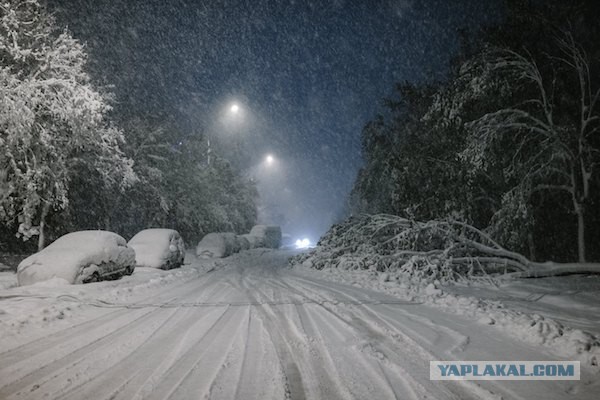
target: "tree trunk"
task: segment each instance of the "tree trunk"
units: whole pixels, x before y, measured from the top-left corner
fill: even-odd
[[[583,264],[586,260],[585,237],[585,225],[584,206],[581,204],[576,204],[575,210],[577,215],[578,231],[578,238],[577,236],[578,244],[578,261]]]
[[[537,261],[535,243],[534,238],[532,232],[527,233],[527,239],[529,251],[529,259],[533,261]]]
[[[44,205],[42,209],[42,213],[40,219],[39,229],[38,242],[38,252],[44,249],[45,245],[45,221],[50,209],[50,202],[45,202]]]
[[[571,171],[571,184],[573,188],[571,192],[573,207],[573,209],[577,217],[577,236],[578,260],[580,263],[584,263],[586,259],[585,242],[585,206],[588,192],[585,169],[574,167]]]

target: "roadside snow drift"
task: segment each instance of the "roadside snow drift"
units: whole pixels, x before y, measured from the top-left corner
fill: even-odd
[[[136,262],[136,266],[166,269],[176,268],[182,265],[185,254],[185,248],[183,240],[177,231],[170,229],[164,229],[157,228],[153,229],[148,229],[138,232],[127,244],[135,250]]]
[[[74,232],[63,236],[41,251],[32,255],[21,262],[17,269],[17,278],[20,286],[33,284],[39,282],[59,279],[71,284],[78,283],[85,283],[95,276],[99,278],[116,276],[132,272],[135,266],[135,253],[133,249],[127,246],[125,239],[115,233],[97,230]]]

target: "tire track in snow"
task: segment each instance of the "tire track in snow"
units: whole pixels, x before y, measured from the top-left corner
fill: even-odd
[[[220,336],[229,334],[231,332],[222,332],[219,324],[225,319],[229,321],[231,311],[229,306],[203,306],[199,308],[191,308],[192,315],[179,326],[171,327],[163,332],[160,338],[157,338],[156,343],[144,343],[144,348],[122,361],[106,373],[105,381],[108,385],[115,375],[117,380],[124,379],[111,370],[116,369],[126,375],[138,365],[145,365],[143,373],[135,373],[133,378],[110,398],[131,399],[137,399],[155,396],[154,391],[159,390],[166,384],[161,381],[176,374],[174,370],[182,371],[187,375],[191,370],[176,364],[188,362],[188,352],[193,352],[204,346],[210,350],[212,345],[212,335]],[[234,289],[231,285],[225,285],[217,276],[216,283],[206,291],[201,292],[205,285],[198,286],[191,292],[200,292],[200,298],[217,299],[233,295]],[[209,365],[214,370],[218,372],[220,365]],[[176,391],[181,389],[176,385],[171,389]],[[194,304],[196,300],[182,304]],[[212,317],[216,312],[218,317]],[[78,399],[77,395],[71,398]],[[226,349],[221,349],[227,353]]]
[[[46,341],[42,338],[4,353],[0,361],[0,369],[3,382],[12,373],[13,380],[21,378],[13,375],[20,371],[27,371],[33,368],[42,369],[38,366],[49,367],[56,367],[56,363],[67,357],[74,357],[85,348],[92,350],[99,346],[105,345],[109,341],[119,336],[132,331],[142,325],[148,323],[148,319],[158,312],[160,307],[151,306],[147,308],[137,310],[124,310],[93,319],[91,324],[83,323],[75,327],[72,333],[71,328],[67,328],[50,336]],[[171,298],[165,304],[173,303],[179,298]],[[187,291],[194,294],[196,289]]]
[[[190,341],[188,337],[193,331],[197,336],[203,332],[202,328],[216,321],[222,314],[222,309],[204,310],[201,315],[199,310],[187,308],[174,311],[175,315],[168,325],[164,325],[152,335],[123,357],[117,361],[98,366],[100,372],[91,376],[74,387],[64,388],[53,394],[53,398],[62,399],[102,398],[123,399],[134,399],[142,389],[152,386],[152,382],[160,379],[161,374],[171,366],[175,359],[187,350]],[[119,387],[109,393],[105,391],[115,385]]]
[[[147,308],[117,311],[75,326],[73,334],[70,327],[52,335],[46,340],[42,338],[3,353],[0,364],[0,398],[3,399],[14,393],[22,393],[28,386],[36,391],[47,382],[54,379],[71,370],[83,371],[85,362],[91,355],[110,351],[120,341],[132,342],[144,327],[152,327],[156,322],[160,324],[163,317],[172,315],[173,309],[165,311],[159,305],[172,304],[182,297],[172,297],[172,290],[181,289],[178,284],[178,288],[172,288],[141,300],[145,302],[151,298],[155,304]],[[196,279],[182,295],[198,294],[198,288],[212,285],[212,280],[199,285]],[[110,320],[110,316],[117,316],[117,320]],[[199,298],[205,297],[204,293],[200,292]],[[169,301],[161,302],[166,296]],[[135,347],[134,343],[129,347]]]
[[[281,399],[285,397],[285,379],[280,367],[278,359],[274,349],[267,354],[261,354],[264,348],[264,343],[260,344],[262,337],[256,335],[257,322],[260,323],[260,319],[256,315],[254,307],[248,306],[248,318],[244,327],[238,330],[236,339],[233,343],[222,366],[210,386],[208,397],[213,400],[229,400],[242,399],[246,400],[257,399],[263,400],[272,399]],[[258,346],[260,353],[256,352]]]
[[[393,326],[379,316],[372,305],[340,306],[334,305],[336,299],[342,296],[354,302],[360,302],[364,300],[346,292],[309,280],[295,277],[296,286],[289,285],[290,290],[295,290],[300,294],[304,293],[295,287],[301,288],[311,294],[323,297],[323,291],[333,294],[329,302],[323,302],[321,308],[331,315],[335,317],[349,328],[358,332],[358,336],[368,338],[368,345],[364,350],[386,363],[394,372],[395,379],[401,379],[404,383],[400,388],[411,388],[405,395],[412,393],[415,399],[417,395],[429,392],[425,387],[438,387],[442,392],[435,394],[430,393],[431,397],[462,398],[469,396],[475,398],[488,397],[491,393],[484,391],[477,385],[470,382],[451,383],[443,386],[430,384],[428,373],[428,361],[438,359],[410,336]],[[412,374],[408,371],[426,371],[428,374]],[[450,392],[446,389],[451,386],[455,386]],[[468,392],[463,391],[466,385]],[[309,286],[317,286],[317,290]]]
[[[303,378],[296,360],[294,356],[294,351],[286,337],[286,331],[277,322],[276,316],[265,306],[257,305],[256,309],[261,319],[270,338],[282,367],[286,382],[286,398],[293,400],[303,400],[307,397],[304,388]],[[240,280],[240,289],[244,290],[249,300],[260,304],[259,295],[267,299],[269,298],[255,287],[251,287],[248,283],[248,278]]]
[[[416,390],[415,383],[406,379],[407,374],[399,375],[392,381],[382,366],[382,358],[374,351],[364,351],[371,347],[364,345],[378,339],[359,331],[352,325],[343,320],[341,324],[336,320],[340,317],[334,314],[335,318],[331,318],[331,313],[323,304],[313,304],[302,307],[311,311],[307,316],[312,319],[315,326],[322,332],[321,337],[326,338],[335,337],[335,340],[329,340],[327,344],[323,346],[329,353],[340,347],[338,343],[346,343],[345,347],[337,351],[337,356],[343,360],[345,365],[361,365],[365,368],[365,372],[372,377],[367,382],[379,381],[379,385],[374,386],[371,391],[380,390],[378,398],[422,398],[416,394],[424,392],[420,387]],[[301,291],[283,281],[279,284],[289,292],[293,292],[300,296],[307,297],[307,293]],[[345,369],[346,375],[352,375],[355,371]],[[401,385],[397,384],[398,380],[402,381]],[[364,354],[369,355],[367,359]]]
[[[185,295],[199,291],[197,280],[193,281],[187,281],[174,287],[170,287],[165,291],[158,294],[154,294],[145,298],[129,304],[114,304],[123,308],[80,323],[56,332],[48,336],[43,337],[0,353],[0,371],[3,365],[10,365],[14,363],[33,356],[52,348],[61,343],[69,342],[69,343],[102,324],[115,322],[114,320],[131,313],[127,306],[135,306],[141,304],[147,304],[149,308],[154,307],[158,307],[162,304],[171,304],[182,296],[180,292],[183,286],[191,286],[183,294]],[[209,276],[207,280],[201,287],[206,287],[212,285],[213,277]],[[149,299],[154,301],[149,303]],[[173,294],[179,295],[174,297]]]
[[[99,330],[104,331],[94,335],[93,333],[88,339],[91,343],[94,339],[98,339],[110,334],[115,330],[132,322],[132,313],[127,310],[122,310],[117,312],[111,312],[100,317],[82,323],[71,328],[67,328],[44,338],[43,337],[0,354],[0,381],[4,381],[6,377],[2,371],[9,366],[13,368],[15,364],[33,357],[37,357],[50,350],[54,351],[58,346],[68,344],[68,351],[73,351],[73,344],[81,340],[83,335]],[[144,310],[140,310],[135,312],[140,318],[152,311]]]
[[[170,311],[162,311],[161,315],[151,312],[145,314],[131,323],[114,331],[114,332],[75,350],[53,361],[43,364],[29,373],[0,388],[0,398],[8,400],[12,396],[23,396],[26,390],[37,391],[47,383],[52,381],[70,370],[80,374],[85,370],[86,359],[88,363],[94,362],[90,358],[108,356],[113,352],[135,345],[136,335],[152,334],[144,330],[152,330],[156,329],[153,324],[158,322],[160,328],[171,318],[174,311]],[[117,347],[114,343],[120,343],[122,347]],[[39,397],[35,394],[32,398]]]
[[[331,347],[326,346],[325,336],[338,334],[335,330],[326,334],[322,332],[322,325],[317,323],[313,317],[313,309],[319,307],[318,302],[305,303],[301,301],[294,301],[286,305],[282,295],[295,295],[300,300],[306,297],[280,280],[270,278],[264,281],[273,289],[275,295],[275,302],[281,302],[280,306],[268,305],[274,314],[278,316],[278,320],[288,323],[288,330],[293,333],[303,341],[303,345],[307,348],[306,354],[303,358],[307,368],[315,372],[313,374],[319,382],[320,386],[328,389],[318,397],[327,398],[352,399],[357,397],[347,389],[347,382],[340,372],[340,368],[344,369],[346,360],[338,354],[334,358]],[[298,326],[293,326],[293,321],[298,321]],[[298,318],[290,318],[295,314]],[[286,316],[285,310],[290,310]]]
[[[348,343],[367,343],[371,338],[365,337],[364,332],[359,332],[355,329],[349,329],[347,324],[335,324],[335,319],[319,304],[330,300],[324,297],[317,299],[305,292],[301,292],[282,280],[268,279],[266,282],[279,288],[278,292],[301,299],[309,299],[310,301],[301,301],[294,306],[302,323],[303,328],[309,336],[317,339],[308,342],[309,347],[314,350],[313,354],[319,354],[313,362],[313,369],[322,370],[323,363],[328,364],[324,375],[332,378],[325,386],[335,385],[339,391],[341,386],[343,394],[337,394],[341,398],[354,398],[345,385],[336,384],[342,380],[338,366],[342,368],[343,375],[346,379],[346,385],[356,382],[360,382],[360,386],[354,386],[355,391],[369,387],[369,391],[364,391],[357,398],[371,397],[382,398],[422,398],[416,393],[423,393],[422,387],[414,382],[405,379],[406,373],[398,377],[394,375],[393,383],[376,355],[362,349],[357,349],[356,345],[349,346]],[[362,365],[370,379],[355,374],[354,368],[348,370],[347,365]],[[290,307],[283,305],[279,307],[272,307],[275,313],[280,313]],[[282,315],[280,320],[293,320]],[[319,380],[324,374],[317,372]],[[335,336],[335,340],[324,340]],[[309,334],[309,326],[313,328]],[[372,382],[380,382],[373,386]],[[322,314],[317,311],[323,309]],[[340,346],[340,342],[347,345]]]
[[[325,329],[323,320],[319,323],[315,318],[315,309],[320,306],[310,305],[301,305],[296,307],[302,320],[304,321],[305,326],[310,326],[312,333],[309,334],[316,339],[311,342],[316,354],[323,359],[325,370],[333,371],[331,374],[335,373],[335,382],[338,391],[342,394],[342,398],[352,399],[357,398],[356,387],[349,387],[352,383],[356,382],[360,379],[364,380],[364,376],[352,377],[352,374],[356,372],[358,364],[365,365],[363,357],[358,357],[358,360],[353,359],[356,353],[352,354],[346,343],[342,342],[345,346],[338,346],[341,350],[336,352],[336,347],[328,343],[330,337],[337,337],[334,333]],[[369,394],[374,396],[372,389]],[[377,381],[374,378],[370,382]],[[335,334],[340,334],[336,330]],[[347,366],[351,366],[350,371]],[[378,398],[383,398],[379,395]]]
[[[391,359],[393,366],[400,371],[401,376],[409,375],[401,365],[406,363],[406,359],[397,357],[397,347],[402,344],[404,355],[409,355],[414,364],[408,368],[415,371],[422,370],[428,371],[428,365],[418,366],[418,360],[431,360],[442,359],[427,349],[435,343],[433,341],[423,340],[423,333],[417,329],[407,328],[405,324],[400,327],[396,325],[408,318],[421,328],[432,330],[440,329],[450,334],[452,340],[441,342],[442,347],[452,350],[464,345],[465,336],[447,327],[439,327],[430,320],[406,312],[399,307],[401,315],[396,311],[395,318],[382,316],[375,306],[369,303],[354,307],[345,307],[340,314],[340,307],[324,303],[323,308],[351,326],[356,325],[376,335],[381,335],[381,341],[374,341],[376,352],[386,356]],[[429,384],[428,386],[434,388],[451,389],[451,392],[442,391],[442,395],[457,398],[474,398],[481,399],[498,398],[498,396],[473,381],[454,381],[450,382]],[[303,282],[300,286],[313,293],[321,293],[305,285],[313,286],[348,298],[354,301],[358,301],[362,299],[350,294],[355,289],[349,286],[347,291],[335,289],[329,285],[303,278],[293,276],[292,280]],[[424,388],[429,380],[428,374],[415,378],[415,383]],[[390,305],[385,304],[385,308],[392,309]],[[439,393],[433,397],[440,397]],[[371,324],[364,323],[370,320]],[[390,319],[396,322],[391,323]],[[417,361],[417,366],[413,362]]]
[[[257,315],[258,311],[253,306],[250,310],[246,340],[242,362],[235,393],[232,399],[256,400],[273,399],[281,399],[285,397],[285,377],[275,350],[268,339],[268,334],[261,318]]]
[[[229,351],[237,330],[243,326],[242,322],[246,320],[243,315],[249,310],[238,307],[234,308],[227,307],[225,311],[200,340],[193,344],[165,373],[157,383],[153,390],[144,397],[148,399],[161,399],[177,398],[184,399],[205,397],[218,371]],[[206,370],[202,368],[204,361],[213,370]]]
[[[295,307],[300,321],[301,329],[305,331],[305,336],[315,337],[323,343],[323,337],[328,335],[338,338],[328,346],[323,345],[316,347],[313,341],[307,341],[307,345],[313,352],[312,363],[307,363],[310,369],[317,370],[317,380],[323,381],[323,377],[327,377],[330,382],[322,382],[325,388],[335,387],[338,398],[354,398],[343,384],[337,384],[341,379],[337,366],[354,365],[362,365],[369,370],[370,379],[366,380],[361,376],[353,375],[349,380],[361,382],[362,386],[369,386],[372,381],[379,381],[379,385],[371,386],[371,391],[364,392],[362,397],[374,395],[378,392],[378,398],[397,398],[394,390],[379,363],[375,358],[370,358],[376,362],[375,366],[371,365],[361,352],[349,351],[347,346],[336,354],[337,362],[333,360],[331,353],[332,345],[348,342],[351,335],[354,342],[365,341],[364,336],[353,330],[346,335],[340,334],[343,330],[338,326],[331,325],[331,319],[315,323],[313,317],[315,309],[321,307],[320,303],[328,301],[326,297],[316,299],[312,296],[307,296],[307,292],[301,292],[283,281],[270,278],[265,280],[259,278],[257,285],[264,282],[277,287],[276,293],[297,297]],[[290,314],[286,315],[280,310],[290,308],[283,304],[277,308],[266,305],[275,314],[279,314],[278,320],[285,321],[292,321]],[[408,395],[412,398],[416,398],[415,390],[399,390],[404,399]],[[317,333],[326,326],[330,326],[326,334]],[[322,394],[316,398],[330,398],[332,394]],[[331,361],[323,372],[323,362]],[[344,370],[346,378],[354,371]],[[313,326],[313,333],[308,333],[308,326]],[[390,389],[386,392],[380,390],[382,386]],[[309,314],[305,311],[301,314],[299,310],[312,310]],[[291,329],[297,335],[300,329]],[[310,321],[310,325],[301,321]],[[301,300],[308,298],[308,302]]]
[[[366,319],[373,319],[378,323],[374,325],[386,331],[402,335],[413,340],[418,341],[418,345],[423,348],[430,348],[434,346],[453,349],[463,345],[469,337],[446,327],[441,327],[428,318],[424,318],[408,311],[401,307],[392,307],[388,304],[378,305],[368,301],[364,302],[361,298],[351,294],[352,288],[344,291],[317,282],[301,279],[297,279],[307,284],[334,293],[336,297],[342,296],[356,303],[361,306],[354,309],[358,312],[363,312]],[[384,314],[382,308],[389,310],[394,316]],[[398,318],[401,313],[402,321],[401,327]],[[438,331],[443,330],[445,335]],[[408,301],[406,304],[411,305]]]

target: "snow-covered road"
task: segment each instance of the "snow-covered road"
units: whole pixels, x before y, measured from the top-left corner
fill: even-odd
[[[293,271],[286,267],[287,253],[280,251],[251,251],[228,258],[215,270],[148,290],[145,297],[129,301],[85,301],[84,313],[72,326],[52,330],[36,339],[10,345],[0,343],[0,399],[201,399],[397,399],[538,398],[551,399],[574,398],[596,398],[592,387],[576,382],[531,381],[433,382],[429,380],[429,360],[552,360],[558,358],[507,336],[491,327],[420,304],[402,301],[388,295],[320,279],[316,273]],[[89,285],[100,292],[112,282]],[[84,302],[76,296],[70,300]]]

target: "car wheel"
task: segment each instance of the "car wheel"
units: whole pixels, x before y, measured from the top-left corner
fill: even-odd
[[[128,266],[125,271],[125,274],[128,275],[132,275],[134,271],[134,267],[132,266]]]

